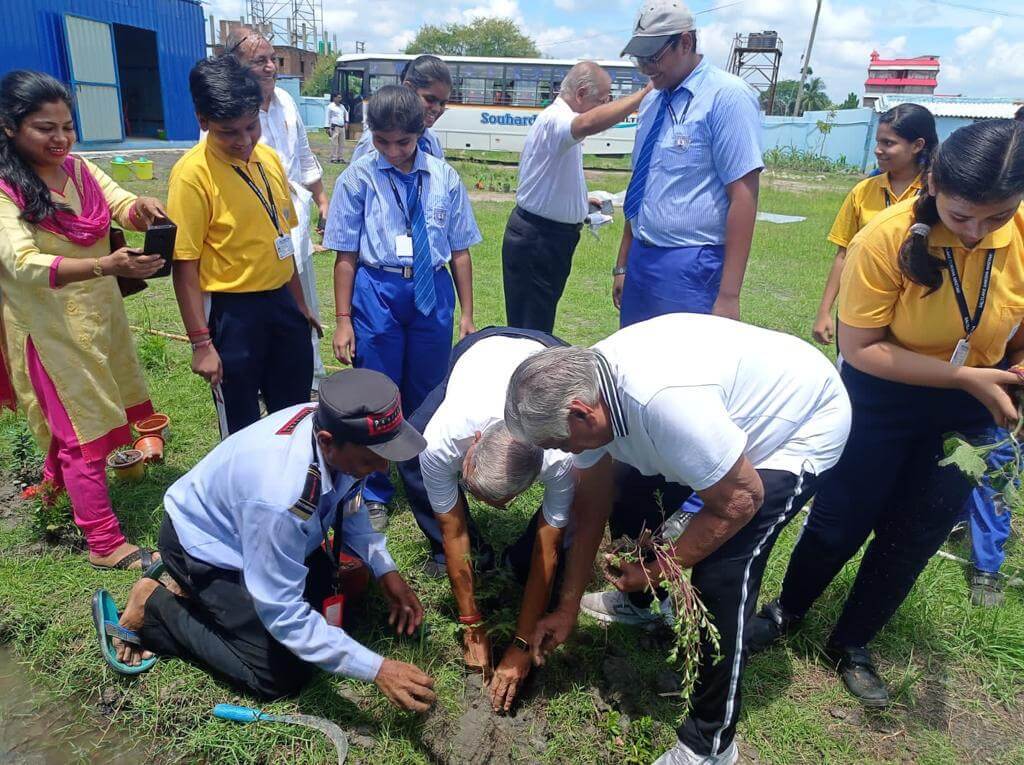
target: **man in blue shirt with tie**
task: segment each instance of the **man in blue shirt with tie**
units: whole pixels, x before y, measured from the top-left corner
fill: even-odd
[[[641,102],[632,173],[623,211],[627,220],[614,272],[613,301],[621,313],[621,327],[672,312],[710,313],[739,320],[739,297],[754,229],[760,172],[763,168],[760,144],[761,119],[755,91],[741,79],[710,65],[698,51],[693,16],[683,3],[676,0],[645,0],[635,25],[633,37],[624,50],[656,88]]]

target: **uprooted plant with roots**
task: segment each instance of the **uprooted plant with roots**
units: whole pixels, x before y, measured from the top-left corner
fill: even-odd
[[[637,540],[622,538],[613,543],[611,554],[620,563],[639,563],[647,579],[647,586],[652,592],[660,588],[666,593],[672,608],[671,628],[674,634],[673,644],[666,661],[681,674],[679,694],[684,704],[682,715],[686,714],[690,707],[692,693],[696,684],[703,659],[703,640],[712,648],[714,662],[720,659],[720,634],[698,592],[689,579],[688,573],[677,560],[673,542],[651,534],[645,529]],[[650,569],[661,572],[656,582],[651,576]]]

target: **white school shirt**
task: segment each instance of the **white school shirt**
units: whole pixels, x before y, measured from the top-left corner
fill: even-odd
[[[574,462],[582,469],[594,465],[605,453],[638,469],[643,475],[657,475],[699,491],[718,483],[744,454],[755,468],[820,474],[837,463],[849,434],[851,411],[848,396],[835,367],[823,354],[799,338],[719,317],[694,314],[669,314],[627,327],[592,347],[600,354],[602,396],[611,414],[614,436],[609,445],[577,455]]]
[[[345,126],[348,121],[348,113],[344,106],[330,102],[327,107],[327,121],[325,127],[340,126]]]
[[[516,203],[523,210],[550,220],[568,224],[580,224],[588,213],[588,195],[583,169],[582,139],[573,138],[571,129],[574,118],[579,115],[559,96],[553,103],[543,110],[529,130],[521,157]]]
[[[457,502],[463,458],[479,432],[503,420],[506,392],[511,375],[522,361],[546,347],[532,339],[495,336],[477,342],[460,357],[451,373],[444,400],[431,418],[423,433],[428,445],[419,456],[424,485],[433,511],[440,514],[449,512]],[[546,522],[557,529],[568,525],[575,488],[572,454],[544,449],[542,467],[537,479],[544,487],[543,512]]]
[[[303,597],[308,570],[304,562],[324,540],[326,531],[332,527],[339,502],[359,487],[357,480],[345,474],[331,474],[317,446],[316,457],[323,479],[316,513],[305,519],[290,510],[303,493],[308,467],[314,459],[312,432],[314,403],[283,409],[226,438],[166,491],[163,504],[184,550],[194,558],[220,568],[239,572],[262,624],[275,639],[300,658],[333,673],[372,682],[384,659],[338,628],[331,626]],[[386,538],[372,529],[364,505],[343,520],[343,546],[365,562],[377,578],[397,568],[386,547]]]

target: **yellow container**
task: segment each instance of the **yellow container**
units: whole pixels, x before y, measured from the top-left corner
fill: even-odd
[[[133,164],[124,160],[119,161],[116,159],[110,163],[111,172],[110,175],[113,180],[119,182],[130,180],[133,178]]]
[[[153,161],[142,158],[132,161],[131,165],[138,179],[143,180],[153,180]]]

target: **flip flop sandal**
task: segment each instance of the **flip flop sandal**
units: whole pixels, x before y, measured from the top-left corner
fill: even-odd
[[[138,548],[138,549],[126,555],[112,565],[107,566],[90,563],[93,569],[104,571],[115,570],[127,571],[137,560],[140,564],[140,568],[145,571],[153,567],[156,562],[153,557],[153,550],[145,548]]]
[[[162,559],[157,559],[145,568],[143,578],[148,578],[158,582],[165,571],[165,566]]]
[[[120,674],[132,676],[141,674],[150,670],[159,659],[155,656],[144,660],[137,666],[127,664],[119,660],[112,639],[117,638],[130,645],[141,648],[141,639],[137,632],[124,628],[118,623],[120,617],[115,602],[108,591],[101,589],[96,591],[92,599],[92,615],[97,637],[103,658],[112,669]]]

